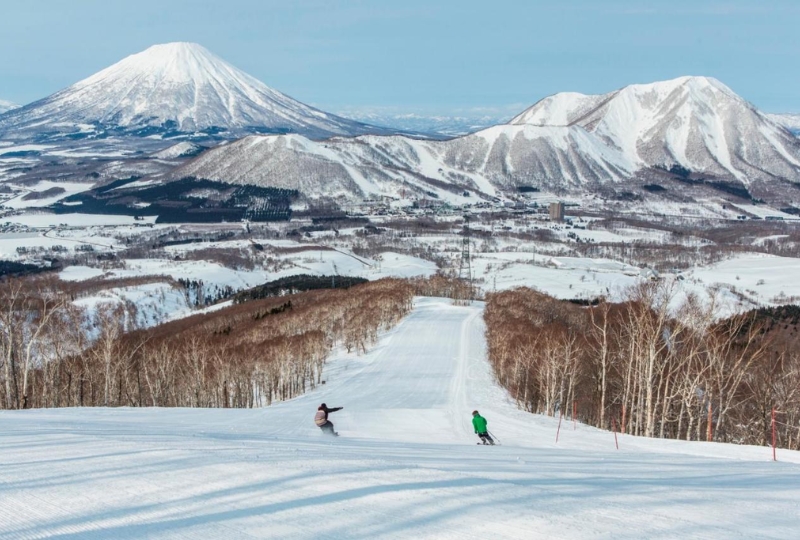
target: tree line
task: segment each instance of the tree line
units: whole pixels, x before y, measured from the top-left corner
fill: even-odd
[[[4,280],[0,285],[0,406],[10,410],[39,407],[108,406],[217,407],[256,407],[291,398],[323,383],[322,368],[329,353],[338,345],[350,352],[362,353],[377,340],[379,333],[398,323],[411,309],[414,289],[405,281],[388,279],[357,285],[349,289],[319,290],[287,296],[252,301],[146,329],[135,329],[136,314],[134,305],[100,305],[90,313],[75,308],[57,279]]]
[[[552,415],[576,415],[580,421],[605,429],[617,428],[624,433],[652,437],[733,442],[743,444],[765,444],[770,441],[770,418],[773,406],[779,411],[778,444],[788,448],[800,448],[800,344],[797,339],[797,309],[759,310],[719,319],[719,299],[689,296],[680,301],[674,287],[664,282],[646,282],[629,289],[626,302],[612,303],[602,301],[592,306],[583,307],[524,288],[487,295],[486,316],[489,357],[498,381],[507,388],[520,407],[532,412]]]

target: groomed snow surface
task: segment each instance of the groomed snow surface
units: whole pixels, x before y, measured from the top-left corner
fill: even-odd
[[[295,400],[256,410],[162,409],[68,409],[4,412],[0,414],[0,538],[279,538],[304,539],[443,538],[796,538],[800,523],[800,453],[780,450],[775,464],[768,448],[620,437],[620,449],[615,451],[613,434],[565,421],[555,444],[556,420],[519,411],[492,379],[486,356],[481,306],[455,307],[440,299],[416,299],[415,311],[366,356],[339,355],[328,364],[324,386]],[[478,408],[503,446],[476,446],[470,423],[470,411]],[[311,421],[317,404],[346,407],[330,416],[342,437],[324,437]]]

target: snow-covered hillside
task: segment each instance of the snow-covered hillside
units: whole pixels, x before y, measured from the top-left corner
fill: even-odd
[[[767,117],[777,124],[785,127],[796,134],[800,132],[800,114],[767,114]]]
[[[677,79],[649,84],[631,85],[605,95],[585,95],[573,93],[563,93],[545,98],[513,119],[512,125],[565,126],[579,126],[598,137],[609,146],[622,152],[626,159],[638,168],[679,165],[691,171],[733,178],[746,183],[756,180],[784,178],[800,181],[800,143],[797,139],[719,81],[708,77],[682,77]]]
[[[386,137],[366,136],[353,139],[339,138],[319,142],[297,135],[280,135],[276,136],[252,136],[205,152],[195,160],[169,174],[173,178],[192,176],[238,183],[297,189],[308,197],[362,197],[383,194],[397,196],[403,192],[421,194],[433,192],[443,199],[464,202],[472,199],[462,196],[465,189],[493,193],[495,188],[480,176],[471,176],[442,163],[441,144],[398,136]]]
[[[19,107],[20,106],[16,104],[9,101],[7,101],[0,99],[0,114],[2,114],[8,111],[15,109]]]
[[[205,132],[229,137],[256,132],[296,132],[315,138],[322,138],[337,134],[351,135],[386,131],[315,109],[271,88],[194,43],[169,43],[150,47],[42,100],[30,104],[0,117],[0,136],[7,138],[23,138],[49,133],[80,133],[86,137],[108,132],[121,132],[146,135],[159,131],[171,134]]]
[[[546,98],[507,123],[447,141],[422,141],[402,136],[339,138],[317,143],[296,135],[253,137],[212,150],[176,172],[175,177],[191,175],[235,182],[295,188],[310,196],[368,196],[376,194],[396,195],[406,189],[457,193],[467,189],[493,195],[496,189],[508,190],[524,184],[552,190],[587,191],[613,184],[621,185],[648,170],[678,165],[690,171],[750,184],[757,182],[800,182],[800,141],[719,82],[706,77],[689,77],[646,85],[635,85],[604,95],[559,94]]]
[[[601,140],[579,127],[510,125],[500,125],[463,137],[445,141],[419,140],[401,136],[366,136],[355,138],[339,138],[318,142],[296,135],[274,136],[254,136],[207,151],[196,160],[171,173],[172,178],[191,176],[241,183],[297,189],[309,197],[344,196],[399,195],[404,192],[435,193],[446,200],[468,202],[475,200],[462,197],[464,189],[493,196],[498,188],[512,189],[519,185],[533,185],[553,187],[577,187],[623,180],[633,173],[633,166],[622,153],[603,144]]]
[[[56,409],[1,412],[0,537],[5,538],[398,538],[484,539],[621,537],[626,538],[793,538],[800,527],[800,454],[781,450],[776,464],[767,448],[621,437],[616,451],[613,434],[565,421],[556,444],[557,419],[522,413],[495,383],[487,363],[481,307],[453,307],[446,300],[418,299],[414,312],[365,357],[338,355],[324,369],[326,384],[299,398],[263,409]],[[312,422],[315,408],[322,402],[345,409],[330,416],[342,437],[327,439]],[[470,411],[479,409],[502,446],[477,446],[470,421]]]
[[[206,148],[188,141],[182,141],[162,150],[151,154],[152,158],[165,160],[196,156]]]

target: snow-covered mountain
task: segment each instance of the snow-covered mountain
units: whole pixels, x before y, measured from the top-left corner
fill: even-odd
[[[776,123],[788,129],[796,134],[800,134],[800,114],[767,114],[766,116]]]
[[[513,119],[511,125],[535,125],[580,127],[600,138],[606,145],[619,151],[638,168],[679,165],[691,171],[733,179],[748,184],[755,180],[781,179],[800,180],[800,142],[787,131],[716,79],[705,77],[682,77],[677,79],[649,84],[632,85],[604,95],[586,95],[574,93],[561,93],[545,98]]]
[[[46,98],[0,116],[0,137],[19,138],[45,134],[69,134],[73,137],[93,137],[119,133],[149,135],[156,133],[171,135],[196,132],[234,137],[254,133],[299,133],[314,138],[324,138],[333,135],[349,135],[390,132],[315,109],[273,89],[226,62],[199,45],[191,43],[170,43],[150,47]]]
[[[438,147],[432,142],[397,136],[391,137],[366,136],[355,138],[337,138],[324,141],[314,141],[299,135],[276,135],[272,136],[253,136],[208,150],[194,160],[171,173],[172,178],[192,176],[238,183],[297,189],[309,197],[360,198],[379,194],[396,195],[405,190],[418,193],[430,192],[453,197],[468,187],[475,187],[469,178],[458,172],[459,177],[444,179],[454,171],[445,170]],[[440,185],[434,186],[433,175],[439,179]]]
[[[297,135],[277,136],[254,136],[206,151],[198,158],[173,172],[172,178],[191,176],[249,184],[297,189],[311,197],[360,197],[376,195],[431,195],[456,202],[474,201],[474,194],[495,195],[498,189],[513,189],[520,185],[534,185],[560,189],[602,184],[609,181],[620,181],[631,175],[634,169],[622,153],[606,146],[597,138],[581,128],[500,125],[470,135],[445,141],[419,140],[401,136],[365,136],[354,138],[338,138],[317,142]],[[464,190],[474,193],[464,197]]]
[[[670,169],[676,165],[715,180],[733,180],[749,185],[783,181],[800,182],[800,141],[715,79],[701,77],[686,77],[666,82],[630,86],[606,95],[558,94],[542,100],[513,119],[509,124],[491,127],[470,135],[443,141],[422,141],[400,136],[370,136],[314,142],[299,136],[252,137],[208,151],[175,172],[175,177],[191,176],[299,189],[310,196],[360,196],[401,193],[409,189],[445,197],[462,194],[465,189],[489,195],[523,185],[552,190],[591,190],[642,178],[655,169]]]
[[[2,114],[6,112],[20,107],[16,104],[11,102],[0,99],[0,114]]]

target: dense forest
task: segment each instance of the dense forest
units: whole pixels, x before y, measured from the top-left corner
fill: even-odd
[[[291,218],[291,202],[300,194],[295,190],[245,185],[234,185],[216,181],[191,177],[164,183],[146,182],[142,185],[137,185],[138,177],[132,177],[127,179],[117,180],[103,186],[67,197],[51,207],[57,213],[70,213],[75,211],[75,206],[80,205],[80,212],[140,216],[157,216],[158,223],[215,223],[247,220],[254,222],[283,221]]]
[[[308,291],[322,289],[346,289],[358,284],[367,283],[367,279],[358,277],[342,276],[328,276],[294,275],[285,277],[236,293],[233,299],[235,303],[242,303],[247,301]]]

